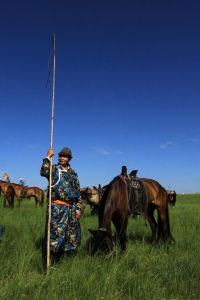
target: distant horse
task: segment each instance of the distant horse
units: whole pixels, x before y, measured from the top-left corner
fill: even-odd
[[[15,193],[13,188],[11,184],[6,182],[0,181],[0,191],[2,191],[4,196],[4,205],[2,206],[6,207],[8,206],[12,208],[14,207],[14,197]]]
[[[35,202],[36,206],[38,204],[41,206],[43,206],[44,202],[44,191],[41,189],[37,187],[28,187],[13,183],[11,183],[11,184],[14,189],[16,198],[17,198],[18,202],[18,205],[19,207],[23,199],[34,197],[35,198]]]
[[[34,197],[35,199],[35,203],[37,206],[37,204],[41,206],[45,205],[44,204],[44,200],[45,194],[43,190],[37,187],[28,187],[26,191],[26,195],[25,193],[26,198],[29,198]]]
[[[126,241],[125,235],[127,224],[126,215],[128,208],[128,193],[129,177],[118,176],[107,186],[105,190],[101,200],[100,193],[94,195],[99,197],[99,229],[95,231],[93,230],[88,230],[93,234],[95,242],[95,249],[99,247],[102,242],[105,236],[108,240],[108,235],[111,236],[110,233],[111,220],[114,223],[120,243],[122,251],[125,249]],[[144,185],[147,195],[147,218],[149,222],[151,228],[152,234],[151,241],[156,242],[162,237],[165,242],[169,243],[174,240],[170,232],[169,216],[168,205],[168,197],[167,192],[156,180],[144,178],[140,180]],[[156,221],[153,214],[156,209],[158,213],[158,221]],[[112,245],[112,239],[110,239],[110,245]]]
[[[176,192],[174,191],[169,191],[167,192],[168,198],[168,202],[170,205],[175,206],[176,202]]]
[[[24,188],[24,186],[18,184],[12,183],[9,184],[12,185],[13,188],[15,193],[15,197],[17,198],[18,202],[18,206],[20,206],[22,199],[22,191]]]

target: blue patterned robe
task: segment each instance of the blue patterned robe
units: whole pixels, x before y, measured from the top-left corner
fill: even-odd
[[[75,250],[78,246],[80,244],[81,238],[80,224],[78,219],[76,217],[76,209],[81,211],[80,190],[80,186],[79,182],[78,177],[75,171],[69,166],[67,171],[63,169],[61,165],[57,164],[52,166],[52,200],[60,200],[64,202],[70,201],[70,206],[61,205],[54,203],[51,204],[51,212],[50,235],[50,250],[55,253],[66,251]],[[40,173],[40,174],[48,179],[49,179],[50,167],[50,161],[48,158],[44,158]]]

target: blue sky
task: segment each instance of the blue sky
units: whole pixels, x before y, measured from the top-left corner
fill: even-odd
[[[200,109],[200,5],[197,1],[102,1],[5,1],[1,3],[0,20],[1,29],[0,82],[1,147],[0,164],[0,173],[8,172],[12,180],[18,182],[20,177],[25,178],[27,184],[45,187],[48,181],[40,177],[40,166],[49,146],[50,135],[51,85],[45,87],[48,74],[48,63],[51,46],[52,32],[56,32],[57,61],[56,68],[55,119],[54,141],[55,155],[54,162],[57,162],[57,153],[64,145],[72,148],[74,158],[71,164],[78,173],[82,186],[108,183],[116,175],[120,172],[122,165],[127,165],[129,170],[139,169],[139,176],[153,178],[159,181],[163,186],[172,188],[180,192],[200,192],[200,161],[199,157],[200,139],[199,113]]]

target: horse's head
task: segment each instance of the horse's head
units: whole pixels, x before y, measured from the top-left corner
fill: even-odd
[[[105,253],[103,254],[107,253],[107,254],[113,251],[115,245],[113,240],[112,233],[106,229],[102,228],[100,228],[97,230],[88,229],[88,230],[92,235],[92,236],[89,242],[89,251],[92,255],[96,253]]]
[[[175,206],[176,200],[176,192],[174,191],[170,191],[168,192],[167,193],[167,199],[169,204],[173,206]]]
[[[99,186],[98,188],[94,186],[93,188],[88,187],[86,188],[82,188],[81,191],[81,198],[86,201],[88,201],[86,202],[92,205],[97,206],[98,206],[101,200],[102,196],[102,189],[100,185]]]

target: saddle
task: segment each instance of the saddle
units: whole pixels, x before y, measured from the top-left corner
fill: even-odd
[[[141,179],[136,176],[138,171],[139,170],[133,170],[128,176],[127,172],[127,168],[123,165],[122,170],[120,177],[122,180],[122,176],[126,182],[127,186],[128,200],[129,211],[129,215],[135,217],[138,215],[142,215],[147,218],[147,211],[148,199],[146,189]]]
[[[147,211],[148,199],[146,190],[145,186],[142,181],[138,178],[136,181],[132,182],[130,180],[130,187],[128,196],[129,202],[129,214],[134,217],[137,215],[141,215],[145,217],[147,217]]]
[[[141,187],[139,180],[135,179],[133,179],[130,181],[131,187],[131,188],[135,190],[139,190]]]
[[[27,197],[28,187],[27,186],[23,188],[21,192],[21,196],[20,194],[21,198],[26,198]]]

